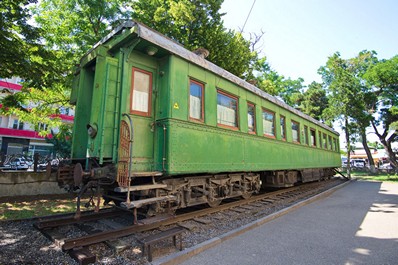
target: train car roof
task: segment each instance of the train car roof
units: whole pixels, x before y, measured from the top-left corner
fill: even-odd
[[[156,45],[157,46],[167,51],[214,73],[263,98],[301,117],[310,121],[327,130],[339,135],[340,134],[328,126],[288,105],[282,101],[238,77],[211,62],[188,50],[178,43],[158,32],[148,27],[141,23],[131,20],[121,24],[113,30],[105,37],[91,48],[83,58],[93,51],[99,46],[108,42],[116,35],[118,35],[126,29],[130,29],[131,33],[135,33],[138,37]]]

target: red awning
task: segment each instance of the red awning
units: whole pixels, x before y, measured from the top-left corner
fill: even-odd
[[[0,87],[2,87],[15,90],[20,91],[22,87],[21,85],[8,82],[4,81],[0,81]]]

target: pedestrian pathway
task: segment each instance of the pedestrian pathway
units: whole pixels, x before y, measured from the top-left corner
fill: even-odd
[[[254,264],[398,264],[398,183],[359,181],[354,181],[325,198],[309,204],[233,238],[204,251],[181,263],[185,265],[226,264],[231,265]]]

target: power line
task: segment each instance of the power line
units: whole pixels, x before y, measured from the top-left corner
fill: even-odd
[[[253,8],[256,1],[257,0],[254,0],[250,10],[247,17],[241,30],[241,34],[242,33],[246,24],[251,13]]]

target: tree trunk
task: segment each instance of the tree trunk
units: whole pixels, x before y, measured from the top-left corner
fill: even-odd
[[[375,124],[372,120],[371,122],[373,129],[374,127],[375,132],[384,148],[388,155],[390,164],[397,169],[398,167],[398,163],[397,158],[395,154],[392,149],[391,144],[397,135],[398,134],[394,133],[387,139],[388,131],[386,131],[382,134],[379,133]]]
[[[345,129],[344,127],[346,140],[347,150],[347,176],[350,180],[351,176],[351,170],[350,157],[351,149],[350,138],[350,134],[348,124],[348,117],[345,116]]]
[[[362,144],[366,153],[369,163],[369,168],[371,173],[374,174],[376,173],[376,170],[373,158],[371,152],[367,143],[366,132],[364,127],[362,130],[361,128],[361,134]]]
[[[380,139],[381,143],[383,144],[384,148],[388,155],[389,161],[390,163],[393,167],[398,168],[398,164],[396,156],[392,149],[391,144],[391,142],[387,140],[384,138],[385,139]]]

